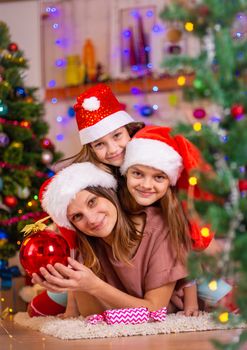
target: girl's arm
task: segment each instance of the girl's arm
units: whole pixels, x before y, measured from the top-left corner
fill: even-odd
[[[184,309],[183,314],[186,316],[198,316],[199,314],[199,310],[197,292],[197,287],[196,283],[192,283],[194,284],[188,284],[188,286],[185,286],[184,289]]]
[[[146,292],[143,299],[141,298],[135,297],[121,291],[105,282],[98,277],[89,269],[74,259],[68,258],[68,261],[72,268],[72,269],[58,263],[53,266],[47,264],[47,269],[41,268],[40,270],[45,280],[43,284],[45,287],[54,291],[59,292],[70,290],[71,291],[79,291],[88,293],[109,306],[111,308],[147,307],[151,311],[160,309],[161,307],[168,306],[173,290],[175,286],[175,282],[169,283],[161,287]]]
[[[77,305],[76,300],[74,296],[73,292],[69,291],[68,294],[67,304],[66,309],[64,313],[60,315],[60,318],[64,318],[62,319],[73,317],[78,317],[80,314]]]

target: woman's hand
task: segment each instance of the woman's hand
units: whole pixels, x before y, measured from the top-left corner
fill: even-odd
[[[53,266],[48,263],[47,268],[40,268],[40,272],[44,280],[43,280],[37,275],[33,273],[33,281],[40,284],[49,290],[54,292],[75,291],[82,291],[86,292],[90,294],[94,291],[98,284],[100,280],[91,270],[82,264],[71,258],[68,258],[68,261],[71,267],[67,267],[62,264],[57,263]]]

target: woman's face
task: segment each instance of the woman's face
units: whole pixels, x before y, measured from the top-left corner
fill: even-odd
[[[69,221],[80,231],[87,235],[102,238],[106,238],[110,236],[116,224],[117,220],[117,210],[115,206],[107,199],[103,197],[100,197],[86,190],[81,190],[83,191],[78,192],[76,196],[70,203],[67,209],[67,216]]]
[[[130,193],[137,203],[143,206],[147,206],[151,205],[163,197],[166,193],[167,189],[169,185],[169,180],[166,174],[160,170],[156,169],[152,167],[141,165],[134,165],[129,168],[126,175],[127,179],[127,186]]]
[[[116,130],[99,139],[95,141],[90,144],[95,154],[100,162],[110,165],[118,167],[122,165],[124,158],[126,145],[130,141],[130,137],[128,132],[125,126],[123,126]]]

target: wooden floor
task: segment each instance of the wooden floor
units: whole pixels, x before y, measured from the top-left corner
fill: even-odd
[[[227,343],[232,340],[237,338],[240,331],[238,330],[224,331],[211,331],[173,334],[169,335],[141,336],[126,337],[89,340],[63,340],[56,338],[19,326],[9,320],[1,321],[0,319],[0,349],[3,350],[59,350],[117,350],[171,350],[215,350],[209,339],[217,339]],[[241,350],[247,350],[245,347]]]

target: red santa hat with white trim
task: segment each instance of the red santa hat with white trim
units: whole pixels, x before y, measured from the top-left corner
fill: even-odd
[[[84,162],[82,163],[75,163],[65,168],[56,174],[50,181],[46,182],[42,189],[41,202],[42,207],[59,227],[74,231],[75,230],[67,218],[67,208],[71,201],[71,200],[75,198],[77,193],[88,187],[98,187],[98,186],[109,189],[117,189],[117,181],[111,174],[106,172],[89,162]]]
[[[170,128],[154,126],[146,126],[135,134],[131,141],[127,144],[124,162],[121,167],[121,172],[123,175],[127,172],[128,168],[134,165],[146,165],[163,171],[168,177],[172,186],[176,185],[177,181],[181,174],[184,167],[183,163],[183,159],[178,150],[178,146],[175,139],[169,134]]]
[[[123,106],[117,99],[112,92],[109,86],[102,83],[90,88],[77,97],[77,102],[74,106],[81,144],[84,145],[92,142],[102,137],[119,128],[135,121],[123,108]]]

